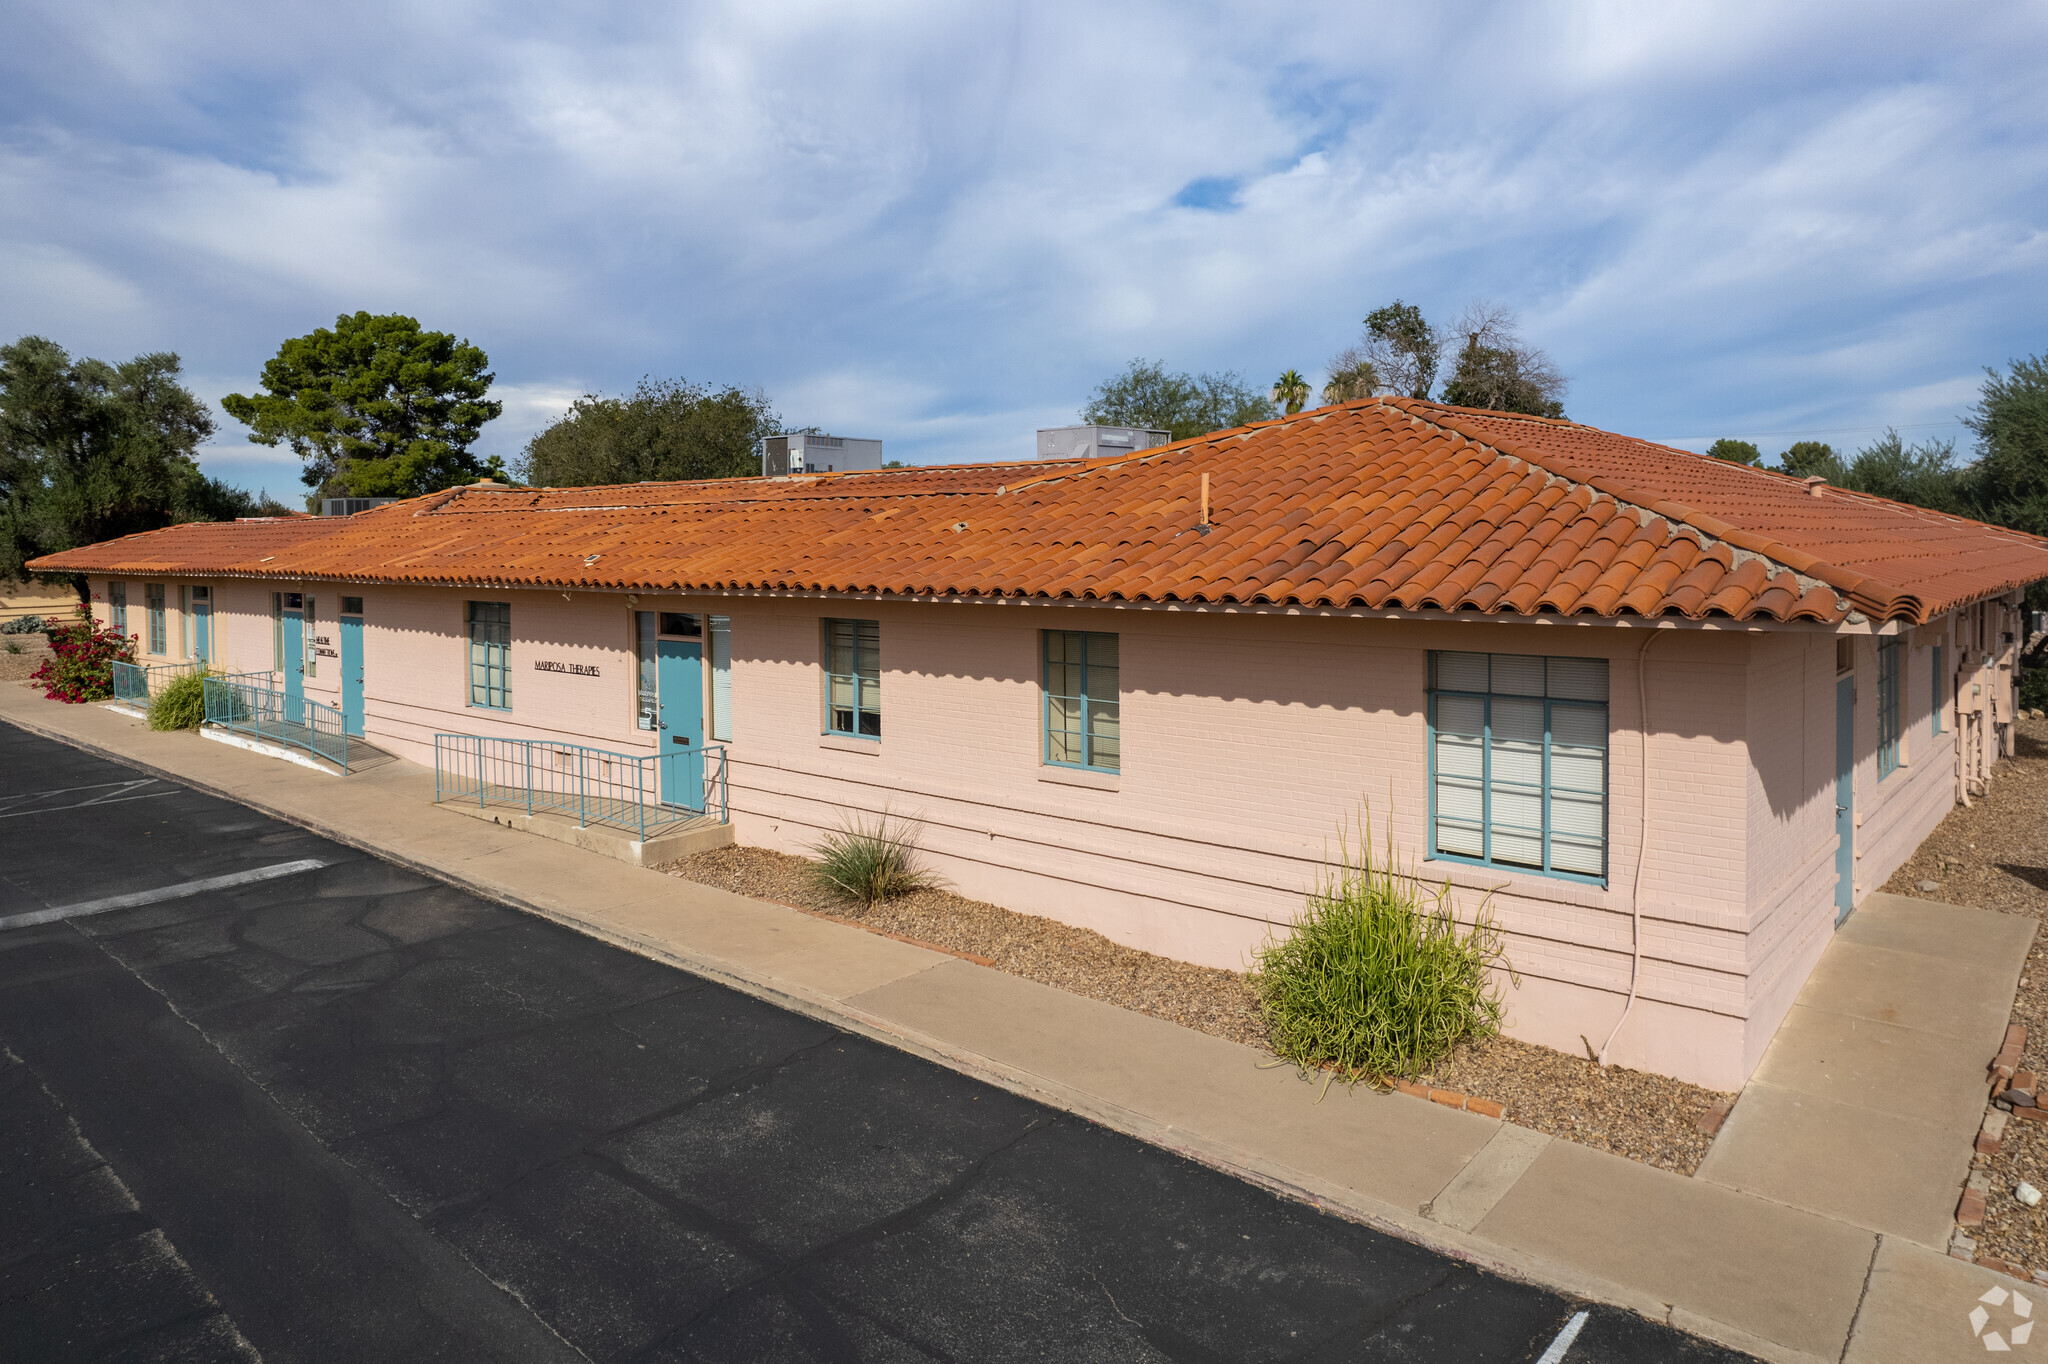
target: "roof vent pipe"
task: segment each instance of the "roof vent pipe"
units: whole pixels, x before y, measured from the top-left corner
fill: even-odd
[[[1200,527],[1207,528],[1210,520],[1209,511],[1210,480],[1208,472],[1203,472],[1200,477],[1200,496],[1201,500],[1200,521]]]
[[[1822,496],[1822,490],[1827,484],[1827,478],[1820,476],[1808,476],[1802,480],[1809,495],[1817,498]]]

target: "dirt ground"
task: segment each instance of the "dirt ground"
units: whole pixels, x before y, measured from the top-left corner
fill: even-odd
[[[816,886],[807,859],[738,845],[664,865],[660,870],[737,893],[826,914],[983,959],[1003,971],[1261,1049],[1269,1044],[1253,991],[1243,973],[1191,965],[1117,944],[1097,933],[934,889],[863,909]],[[1511,1039],[1495,1038],[1460,1046],[1450,1061],[1424,1080],[1502,1103],[1511,1122],[1685,1174],[1695,1171],[1711,1141],[1695,1122],[1722,1094],[1660,1076],[1611,1067]]]
[[[2014,754],[1995,768],[1987,795],[1951,812],[1884,890],[2041,919],[2048,916],[2048,721],[2020,720]],[[1980,1252],[2032,1269],[2048,1269],[2048,1201],[2028,1209],[2013,1194],[2022,1180],[2048,1192],[2048,1124],[2008,1122],[1999,1155],[1975,1160],[1992,1178],[1985,1223],[1974,1232]],[[2048,971],[2042,970],[2044,946],[2038,937],[2012,1007],[2012,1020],[2029,1029],[2021,1065],[2038,1073],[2048,1072]],[[1926,881],[1937,882],[1936,890],[1918,889]]]
[[[0,682],[26,680],[42,662],[53,656],[43,635],[39,634],[0,635]],[[18,645],[20,653],[8,651],[8,644]]]

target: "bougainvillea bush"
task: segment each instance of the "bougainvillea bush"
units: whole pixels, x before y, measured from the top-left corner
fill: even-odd
[[[112,662],[134,662],[135,640],[96,623],[88,605],[81,603],[77,610],[75,624],[46,623],[46,632],[54,655],[37,669],[30,680],[43,688],[48,698],[74,704],[106,700],[112,695]]]

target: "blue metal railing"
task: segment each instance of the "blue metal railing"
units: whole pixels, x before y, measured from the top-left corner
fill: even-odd
[[[574,816],[580,826],[597,823],[634,832],[643,843],[650,835],[707,815],[725,823],[728,818],[726,752],[723,746],[639,755],[550,741],[442,733],[435,736],[436,801],[468,801]]]
[[[141,665],[115,660],[111,665],[112,692],[115,700],[145,706],[175,678],[197,673],[202,665],[195,662]]]
[[[246,680],[251,677],[269,677],[260,673],[204,678],[206,722],[228,731],[300,749],[338,764],[345,775],[349,770],[349,739],[339,709],[301,697],[293,697],[274,687]]]

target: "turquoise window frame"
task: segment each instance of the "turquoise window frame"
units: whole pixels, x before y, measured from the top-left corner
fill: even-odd
[[[127,583],[123,581],[110,581],[108,585],[110,624],[116,634],[126,638],[128,634],[127,595]]]
[[[146,583],[144,592],[147,629],[147,651],[150,655],[160,657],[167,656],[168,643],[166,597],[166,585],[158,583]]]
[[[1878,775],[1881,782],[1901,766],[1901,737],[1900,706],[1902,645],[1897,636],[1887,636],[1878,640]]]
[[[882,739],[881,679],[879,661],[879,621],[827,617],[823,622],[826,684],[824,714],[825,734],[878,742]]]
[[[1041,632],[1042,704],[1042,762],[1048,766],[1105,773],[1121,773],[1120,681],[1121,675],[1120,638],[1116,633],[1048,630]],[[1055,685],[1055,668],[1072,669],[1079,689],[1063,690]],[[1079,727],[1058,722],[1057,706],[1071,707]],[[1075,762],[1060,753],[1079,750],[1083,761]],[[1115,663],[1099,663],[1093,659],[1106,654],[1115,658]],[[1054,658],[1056,642],[1062,657]]]
[[[510,604],[502,602],[468,601],[466,605],[468,703],[471,707],[501,711],[511,711],[510,660]]]
[[[1607,885],[1611,847],[1611,720],[1608,700],[1551,695],[1552,661],[1601,664],[1604,673],[1606,660],[1498,654],[1464,654],[1460,651],[1429,651],[1427,687],[1428,795],[1428,851],[1425,859],[1530,874],[1603,887]],[[1544,708],[1541,766],[1541,865],[1495,857],[1493,845],[1497,823],[1492,808],[1495,791],[1493,706],[1500,701],[1541,702]],[[1600,872],[1592,873],[1554,865],[1553,802],[1558,791],[1583,797],[1596,794],[1588,789],[1560,787],[1553,778],[1554,717],[1561,707],[1597,713],[1600,719]],[[1482,714],[1479,830],[1482,852],[1476,856],[1443,849],[1439,828],[1439,705],[1446,698],[1481,702]],[[1544,693],[1502,692],[1492,687],[1491,676],[1495,659],[1540,660],[1545,670]],[[1487,659],[1490,685],[1484,690],[1439,685],[1441,659],[1451,654]]]
[[[1943,663],[1944,659],[1944,645],[1937,644],[1932,647],[1931,718],[1931,733],[1936,736],[1945,734],[1944,716],[1946,701]]]

